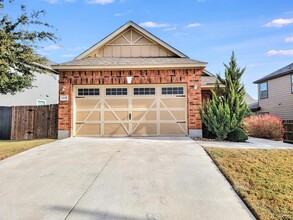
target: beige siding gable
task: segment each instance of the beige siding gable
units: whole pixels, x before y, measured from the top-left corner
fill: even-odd
[[[153,41],[146,36],[131,27],[108,43],[102,47],[95,50],[90,53],[87,57],[178,57],[174,53],[163,47],[154,41]]]

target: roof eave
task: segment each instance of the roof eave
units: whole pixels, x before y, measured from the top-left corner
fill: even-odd
[[[97,66],[99,65],[92,66],[72,65],[52,65],[52,68],[55,70],[123,70],[142,69],[162,69],[181,68],[179,69],[186,68],[195,68],[204,67],[208,64],[204,62],[200,62],[202,63],[194,64],[177,64],[169,65],[171,64],[161,65],[125,65],[105,66]]]
[[[292,74],[293,72],[292,70],[290,70],[285,72],[269,77],[264,77],[260,79],[253,82],[255,84],[259,84],[259,83],[267,81],[273,79],[281,77],[287,75]]]

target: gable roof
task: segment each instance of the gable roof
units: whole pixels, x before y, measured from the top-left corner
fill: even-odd
[[[283,76],[288,74],[293,73],[293,63],[292,63],[288,65],[268,75],[263,77],[263,78],[260,79],[253,82],[253,83],[257,84],[268,80],[271,79],[272,79]]]
[[[181,58],[188,58],[188,56],[187,56],[181,52],[160,39],[149,32],[132,21],[130,21],[125,24],[113,32],[97,43],[76,57],[76,58],[73,60],[86,58],[90,53],[102,47],[112,40],[120,34],[121,34],[129,28],[131,27],[135,29],[140,32],[147,37],[158,44],[167,49],[176,55]]]

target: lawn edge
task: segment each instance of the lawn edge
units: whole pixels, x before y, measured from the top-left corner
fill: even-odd
[[[251,206],[243,197],[239,191],[235,189],[235,187],[233,181],[227,176],[226,175],[222,169],[221,169],[219,165],[213,158],[206,149],[206,148],[201,145],[200,145],[211,159],[212,161],[216,166],[220,172],[221,172],[224,177],[229,183],[232,187],[234,191],[239,197],[245,205],[250,211],[254,217],[258,220],[260,219],[260,218],[257,213]],[[209,148],[213,148],[211,147],[206,147]]]
[[[8,159],[19,155],[32,150],[39,147],[49,144],[52,144],[50,143],[58,141],[58,139],[54,139],[56,140],[48,143],[45,143],[31,148],[20,152],[16,154],[14,154],[10,156],[3,159],[0,159],[0,163],[3,162],[3,161]]]

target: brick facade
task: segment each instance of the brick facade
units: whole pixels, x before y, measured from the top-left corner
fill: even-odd
[[[145,84],[178,83],[183,83],[187,84],[188,92],[187,90],[188,110],[188,129],[201,129],[202,125],[200,118],[199,111],[202,104],[201,83],[201,75],[203,68],[197,69],[179,69],[157,70],[137,70],[93,71],[59,71],[60,76],[59,79],[59,87],[60,95],[68,95],[69,99],[68,101],[59,101],[58,126],[59,130],[69,131],[70,135],[73,125],[73,95],[73,85],[106,85],[127,84],[126,79],[127,76],[133,76],[132,84]],[[194,89],[194,84],[198,85],[196,89]],[[62,88],[66,88],[64,92]]]

